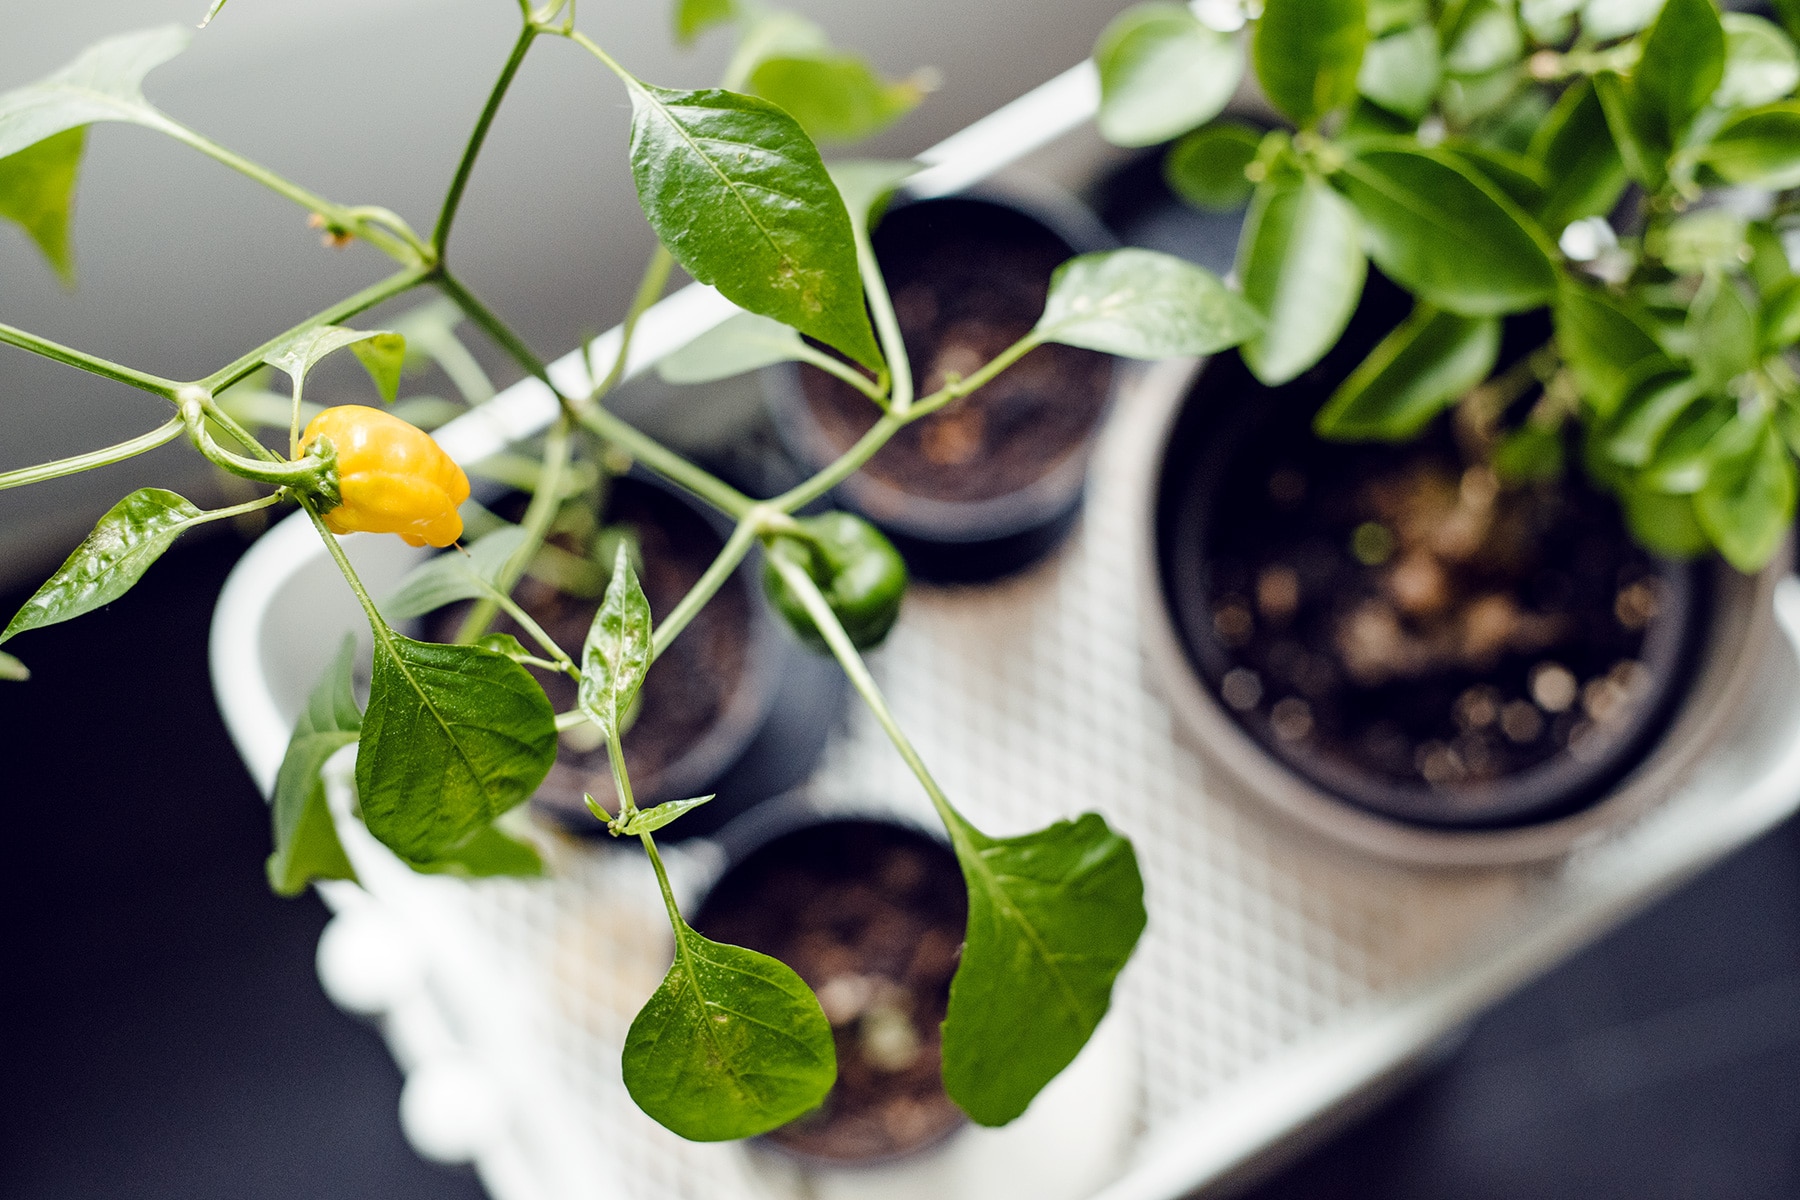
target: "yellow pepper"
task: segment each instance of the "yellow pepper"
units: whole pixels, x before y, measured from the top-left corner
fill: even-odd
[[[396,533],[412,546],[448,547],[460,537],[464,526],[456,509],[471,493],[466,475],[426,432],[379,409],[347,404],[323,411],[306,426],[300,445],[303,454],[320,436],[329,439],[336,451],[340,505],[322,516],[326,524],[334,533],[367,532]]]

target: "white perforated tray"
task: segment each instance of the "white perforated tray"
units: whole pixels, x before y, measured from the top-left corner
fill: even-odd
[[[1146,683],[1136,625],[1137,490],[1147,465],[1140,393],[1127,388],[1097,453],[1085,518],[1063,551],[1024,577],[977,590],[916,589],[874,668],[900,719],[957,803],[985,830],[1004,835],[1097,807],[1137,845],[1152,921],[1097,1044],[1012,1130],[967,1137],[913,1171],[813,1180],[811,1195],[1168,1199],[1241,1170],[1431,1047],[1488,1004],[1683,879],[1784,818],[1800,800],[1800,585],[1785,580],[1775,597],[1782,630],[1742,722],[1678,793],[1633,827],[1550,868],[1434,873],[1367,863],[1296,839],[1251,812],[1210,797],[1196,757],[1175,738],[1168,710]],[[345,828],[364,885],[322,888],[337,913],[320,947],[321,976],[341,1005],[377,1016],[408,1079],[402,1121],[423,1154],[473,1160],[497,1200],[723,1200],[800,1193],[790,1170],[742,1147],[682,1143],[636,1111],[618,1079],[618,1052],[631,1016],[657,983],[669,952],[653,881],[636,851],[558,841],[552,881],[467,883],[410,874],[352,824]],[[270,788],[293,720],[335,637],[361,620],[305,523],[287,520],[244,556],[221,597],[211,646],[215,686],[234,740],[262,787]],[[947,188],[1074,128],[1092,108],[1093,77],[1081,68],[938,151]],[[830,746],[813,790],[927,816],[924,798],[873,722],[858,708]],[[541,427],[554,409],[545,390],[528,382],[444,434],[452,452],[467,460]],[[731,311],[709,291],[689,288],[647,320],[637,366]],[[409,561],[392,538],[347,543],[378,589]],[[677,883],[691,893],[718,865],[702,843],[675,853]],[[345,806],[347,756],[333,760],[333,803]]]

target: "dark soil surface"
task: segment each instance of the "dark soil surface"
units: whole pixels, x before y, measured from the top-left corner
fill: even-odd
[[[664,795],[660,777],[723,717],[741,684],[748,659],[753,601],[740,575],[732,578],[650,670],[640,695],[636,717],[622,741],[637,803],[643,807],[684,796]],[[656,487],[627,478],[613,481],[604,516],[606,524],[630,526],[641,548],[640,579],[655,620],[660,622],[698,580],[724,543],[722,537],[691,508]],[[594,745],[585,726],[563,735],[557,759],[533,803],[575,829],[597,827],[582,798],[585,791],[616,813],[616,793],[604,745]],[[599,603],[598,598],[573,597],[529,577],[514,592],[519,604],[577,661]],[[557,712],[575,707],[577,687],[566,675],[540,671],[536,673]],[[456,605],[427,617],[426,637],[439,640],[453,639],[468,605]],[[503,612],[491,626],[533,648],[535,642]],[[515,520],[522,515],[522,501],[515,501],[515,511],[497,510]]]
[[[876,230],[873,244],[885,272],[921,398],[980,368],[1030,330],[1041,315],[1053,270],[1075,252],[1059,237],[1027,216],[994,205],[966,200],[924,202],[895,209]],[[1104,410],[1111,378],[1110,357],[1088,350],[1049,344],[1033,351],[984,388],[905,428],[868,463],[864,472],[908,494],[946,501],[981,501],[1016,492],[1043,477],[1084,446]],[[877,420],[881,411],[856,389],[812,367],[800,368],[805,399],[836,455],[852,446]]]
[[[704,903],[694,925],[708,937],[766,953],[792,967],[816,993],[834,1030],[840,1076],[822,1107],[769,1135],[771,1140],[802,1155],[842,1162],[885,1160],[931,1144],[958,1127],[966,1119],[942,1091],[940,1029],[966,926],[966,891],[952,851],[922,833],[873,821],[835,821],[789,833],[761,847],[728,873]]]
[[[1214,694],[1258,741],[1329,789],[1384,812],[1430,823],[1481,825],[1542,818],[1578,807],[1583,795],[1554,795],[1558,788],[1594,795],[1626,768],[1660,727],[1685,680],[1700,600],[1695,568],[1657,561],[1631,541],[1614,502],[1574,476],[1552,483],[1504,486],[1487,466],[1461,452],[1445,421],[1418,443],[1353,447],[1312,438],[1302,411],[1204,451],[1196,475],[1217,474],[1215,489],[1198,488],[1176,525],[1171,556],[1189,561],[1190,593],[1181,607],[1186,637]]]

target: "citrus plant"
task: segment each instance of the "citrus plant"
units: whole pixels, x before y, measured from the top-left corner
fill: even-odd
[[[1038,345],[1056,341],[1139,358],[1210,353],[1269,333],[1255,307],[1210,274],[1172,258],[1135,250],[1076,258],[1057,272],[1042,320],[1024,339],[973,373],[918,395],[868,231],[909,164],[825,164],[813,138],[861,137],[917,103],[922,81],[888,82],[795,16],[742,9],[732,0],[680,0],[677,35],[736,20],[741,42],[721,89],[672,90],[641,80],[579,26],[573,0],[519,3],[520,27],[427,233],[384,207],[337,203],[244,158],[152,105],[141,88],[147,74],[187,46],[191,33],[167,27],[105,40],[50,77],[0,96],[0,213],[34,241],[53,270],[70,277],[69,212],[90,125],[125,121],[171,137],[296,203],[333,244],[361,240],[394,260],[394,273],[198,379],[166,379],[0,323],[0,342],[140,390],[173,409],[150,433],[75,457],[0,474],[0,489],[71,475],[183,440],[256,497],[211,512],[154,487],[124,497],[0,633],[0,643],[84,614],[124,594],[187,528],[253,510],[292,504],[313,524],[374,633],[367,706],[355,703],[349,649],[337,654],[297,725],[275,788],[270,882],[290,895],[314,880],[353,878],[319,773],[332,754],[355,745],[356,819],[414,870],[473,876],[541,872],[537,853],[495,821],[530,798],[553,763],[559,732],[587,726],[609,749],[620,807],[596,812],[613,835],[639,838],[657,874],[675,938],[674,965],[632,1026],[624,1050],[624,1082],[645,1112],[679,1134],[705,1141],[758,1135],[818,1105],[835,1077],[831,1032],[817,1001],[787,966],[744,949],[710,942],[686,925],[664,874],[654,834],[705,799],[637,808],[619,741],[648,668],[760,543],[777,607],[806,638],[834,654],[943,819],[968,885],[970,922],[943,1032],[948,1093],[981,1124],[1015,1119],[1094,1032],[1146,920],[1133,848],[1095,812],[1016,837],[990,837],[959,813],[893,717],[860,655],[893,624],[905,576],[886,540],[853,517],[797,518],[907,425],[978,389]],[[576,44],[622,87],[633,113],[628,159],[643,212],[659,239],[609,362],[592,362],[586,387],[558,391],[537,352],[456,275],[452,238],[459,207],[493,120],[534,46],[548,38]],[[778,497],[752,498],[666,448],[607,410],[641,316],[661,296],[675,263],[744,310],[670,360],[669,375],[699,382],[790,359],[813,362],[854,384],[882,413],[871,432],[840,460]],[[654,624],[626,540],[593,538],[604,599],[582,646],[557,645],[512,598],[524,574],[559,562],[545,541],[571,498],[635,461],[725,513],[736,527],[712,567],[660,624]],[[410,356],[433,358],[474,402],[494,390],[453,330],[464,319],[556,394],[557,414],[538,447],[469,466],[532,493],[521,521],[510,524],[468,502],[468,478],[417,425],[373,405],[316,410],[303,396],[309,371],[343,348],[364,364],[383,403],[393,403]],[[351,530],[447,547],[473,531],[465,551],[435,558],[379,605],[338,543]],[[390,623],[459,599],[477,602],[453,644],[415,641]],[[350,327],[360,313],[422,288],[443,299],[384,330]],[[538,679],[557,672],[579,683],[579,704],[556,713]],[[536,644],[486,630],[497,610],[509,612]],[[418,403],[406,415],[430,425],[443,406]],[[25,679],[24,665],[0,653],[0,676]],[[278,431],[272,447],[252,427]]]
[[[1150,3],[1125,11],[1100,38],[1101,132],[1125,147],[1169,142],[1164,174],[1175,193],[1206,209],[1249,205],[1235,267],[1243,293],[1265,322],[1241,348],[1246,365],[1268,385],[1299,378],[1337,342],[1359,300],[1370,262],[1413,295],[1414,309],[1321,407],[1314,427],[1326,439],[1408,440],[1453,404],[1504,479],[1556,476],[1573,441],[1591,480],[1617,494],[1634,535],[1651,550],[1685,558],[1714,548],[1739,570],[1756,571],[1774,556],[1794,516],[1800,432],[1800,386],[1791,351],[1800,334],[1800,126],[1799,3],[1776,3],[1782,23],[1716,8],[1712,0],[1266,0],[1258,6],[1210,5],[1205,22],[1181,5]],[[1496,376],[1504,316],[1548,308],[1554,335]],[[1266,97],[1287,123],[1269,130],[1220,116],[1242,77],[1247,56]]]

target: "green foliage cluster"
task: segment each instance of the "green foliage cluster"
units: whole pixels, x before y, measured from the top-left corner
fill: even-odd
[[[124,121],[170,137],[297,204],[332,245],[363,242],[394,260],[395,272],[198,379],[166,379],[1,323],[0,342],[161,398],[174,413],[146,434],[70,458],[0,473],[0,490],[79,473],[184,439],[252,499],[212,512],[153,487],[125,497],[0,633],[0,642],[90,611],[125,593],[187,527],[288,503],[317,530],[367,618],[374,650],[367,704],[359,709],[352,687],[353,647],[315,647],[324,677],[297,725],[275,786],[270,884],[283,894],[356,875],[356,848],[338,833],[354,821],[416,871],[470,876],[542,874],[546,864],[508,818],[545,778],[561,734],[585,730],[609,748],[619,809],[589,805],[613,836],[638,838],[656,871],[674,938],[674,965],[632,1026],[622,1057],[625,1083],[644,1111],[680,1135],[707,1140],[755,1136],[818,1105],[836,1076],[830,1031],[817,1001],[793,972],[771,958],[705,940],[683,921],[652,835],[711,797],[637,808],[619,745],[647,671],[759,544],[768,548],[769,585],[796,628],[837,659],[940,814],[969,886],[971,922],[943,1033],[950,1096],[980,1123],[1012,1120],[1091,1036],[1147,920],[1132,846],[1094,812],[1013,838],[988,837],[954,807],[898,724],[860,657],[894,622],[906,581],[893,547],[854,517],[796,519],[907,425],[980,388],[1037,346],[1056,341],[1139,358],[1204,354],[1271,335],[1258,300],[1177,259],[1137,250],[1076,258],[1057,272],[1041,322],[987,365],[919,396],[868,230],[912,164],[823,161],[817,141],[863,137],[906,113],[926,91],[926,78],[890,82],[800,18],[731,0],[680,0],[674,11],[678,38],[734,23],[740,40],[722,88],[678,91],[640,80],[578,26],[573,0],[520,1],[520,25],[427,234],[385,207],[336,203],[228,149],[152,105],[141,84],[194,36],[173,27],[108,38],[48,78],[0,96],[0,216],[34,241],[55,273],[73,280],[70,213],[90,125]],[[545,38],[571,41],[620,82],[634,113],[627,157],[643,212],[659,241],[611,354],[590,347],[587,386],[557,391],[540,357],[454,273],[452,227],[493,120],[534,46]],[[531,496],[516,524],[470,503],[461,510],[468,546],[423,564],[390,597],[371,597],[323,517],[345,502],[329,437],[301,442],[308,373],[343,348],[361,360],[382,402],[427,427],[495,394],[459,330],[466,322],[556,394],[557,415],[541,441],[468,466]],[[880,410],[874,430],[844,457],[779,497],[752,499],[656,442],[606,409],[641,316],[661,295],[676,263],[745,310],[662,365],[668,379],[696,383],[787,360],[810,362],[852,383]],[[637,575],[641,552],[632,530],[603,521],[608,481],[635,462],[726,513],[736,526],[716,560],[674,609],[654,623]],[[584,644],[572,655],[512,598],[527,574],[602,602]],[[393,624],[457,601],[473,602],[457,638],[439,644],[406,637]],[[320,775],[326,760],[352,746],[356,757],[354,808],[335,812]],[[378,330],[351,327],[357,315],[421,288],[441,296]],[[441,367],[458,398],[399,395],[422,365]],[[578,706],[555,713],[539,680],[546,671],[578,683]],[[500,610],[512,616],[532,644],[487,629]],[[25,664],[0,651],[0,680],[26,681]],[[220,0],[205,19],[231,19]]]
[[[1244,297],[1265,321],[1241,352],[1259,379],[1277,385],[1302,376],[1337,342],[1358,302],[1370,261],[1414,296],[1415,308],[1321,408],[1315,428],[1330,439],[1408,439],[1459,401],[1507,478],[1556,474],[1565,445],[1576,444],[1590,478],[1617,494],[1635,535],[1654,550],[1683,557],[1713,549],[1746,572],[1769,561],[1793,520],[1800,435],[1800,386],[1791,352],[1800,335],[1800,253],[1800,100],[1800,5],[1776,5],[1786,26],[1699,0],[1267,0],[1241,30],[1214,29],[1177,4],[1140,4],[1120,16],[1098,42],[1102,133],[1125,147],[1174,141],[1164,161],[1170,187],[1194,205],[1221,210],[1249,202],[1235,270]],[[1555,335],[1540,352],[1496,377],[1502,317],[1548,308]],[[1289,124],[1267,130],[1221,116],[1249,58],[1266,99]]]

